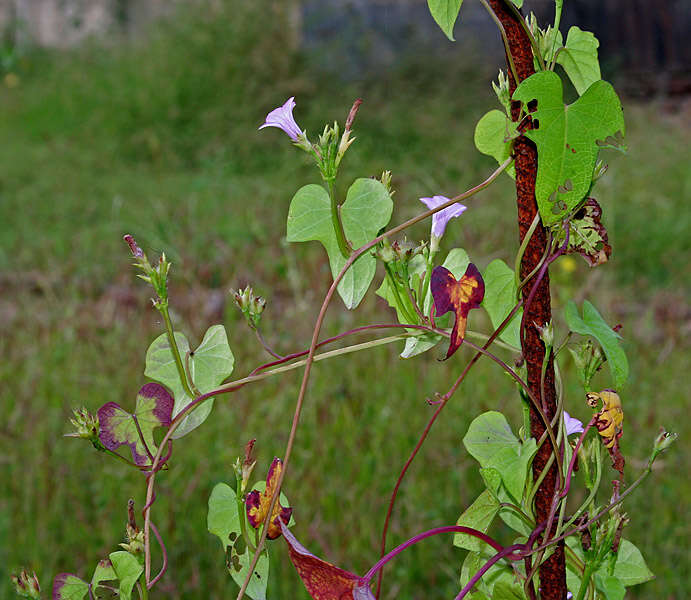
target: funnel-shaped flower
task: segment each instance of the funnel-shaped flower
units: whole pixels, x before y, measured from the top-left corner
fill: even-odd
[[[299,137],[304,134],[293,117],[293,110],[296,105],[294,97],[290,97],[282,106],[275,109],[268,113],[264,123],[258,128],[261,129],[268,127],[276,127],[282,129],[290,137],[293,142],[297,142]]]
[[[432,235],[431,246],[433,250],[437,250],[439,241],[443,235],[447,224],[450,219],[460,216],[468,207],[459,203],[455,203],[433,215],[431,235]],[[424,197],[419,199],[430,209],[433,209],[451,200],[443,195],[436,195],[432,197]]]
[[[582,433],[584,431],[583,424],[580,420],[570,416],[565,410],[564,413],[564,418],[566,433],[567,436],[578,433]]]

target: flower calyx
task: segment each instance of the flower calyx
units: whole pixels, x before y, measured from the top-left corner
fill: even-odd
[[[244,289],[236,290],[230,290],[236,304],[245,317],[250,328],[256,329],[260,321],[263,312],[266,306],[266,301],[263,297],[255,295],[251,286],[247,285]]]
[[[10,577],[15,588],[15,592],[20,596],[37,600],[40,599],[40,592],[41,590],[38,578],[35,572],[29,572],[24,568],[17,574],[12,574]]]

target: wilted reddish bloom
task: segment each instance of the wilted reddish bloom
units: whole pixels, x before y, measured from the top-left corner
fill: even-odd
[[[252,490],[247,496],[245,501],[248,520],[251,526],[256,529],[266,520],[272,497],[277,487],[279,477],[282,470],[282,461],[276,457],[271,464],[267,477],[265,490],[261,493],[257,490]],[[282,507],[279,499],[275,504],[268,527],[267,536],[268,539],[277,539],[281,534],[281,530],[279,520],[288,525],[292,512],[292,508],[288,507]]]

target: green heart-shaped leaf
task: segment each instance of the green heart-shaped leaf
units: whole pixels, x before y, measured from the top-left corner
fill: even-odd
[[[471,422],[463,442],[467,450],[480,464],[484,468],[492,468],[500,473],[505,488],[514,500],[520,503],[527,476],[527,469],[537,449],[536,441],[532,438],[523,443],[515,437],[504,415],[496,411],[488,411],[478,416]]]
[[[119,598],[123,600],[130,600],[132,590],[134,586],[144,569],[143,565],[139,562],[135,556],[125,551],[118,551],[110,554],[109,557],[113,566],[113,569],[119,581]]]
[[[600,80],[601,76],[598,55],[599,40],[590,32],[582,30],[575,25],[569,29],[565,46],[558,55],[556,62],[562,65],[580,96],[595,82]]]
[[[175,338],[182,360],[187,363],[193,384],[202,394],[212,391],[231,375],[234,367],[234,356],[228,343],[227,333],[222,325],[214,325],[207,330],[199,347],[191,354],[188,339],[181,333],[175,331]],[[185,391],[181,382],[172,352],[165,332],[155,339],[147,350],[145,376],[161,383],[172,391],[175,402],[173,412],[173,418],[193,400]],[[187,434],[205,421],[213,406],[214,397],[201,403],[187,416],[176,430],[173,437],[179,438]]]
[[[475,129],[474,140],[477,149],[482,153],[493,157],[499,165],[512,155],[513,142],[512,138],[516,135],[517,124],[507,117],[505,113],[498,110],[491,110],[482,117],[478,122]],[[512,163],[505,172],[515,180],[515,168]]]
[[[482,305],[486,310],[494,328],[498,327],[508,315],[516,304],[516,285],[514,271],[507,266],[501,259],[495,259],[488,265],[483,274],[485,285],[485,294]],[[508,344],[520,349],[520,327],[522,312],[521,308],[503,330],[499,337]]]
[[[514,92],[513,99],[527,104],[537,99],[537,108],[532,114],[538,128],[526,131],[525,135],[536,143],[538,154],[538,169],[535,192],[539,210],[543,223],[549,225],[558,222],[570,211],[576,208],[589,191],[598,154],[601,147],[622,147],[625,128],[622,109],[618,96],[610,84],[604,81],[596,81],[572,105],[564,106],[562,83],[558,75],[550,71],[543,71],[535,74],[523,81]]]
[[[330,196],[322,186],[311,184],[299,189],[291,201],[287,223],[287,240],[292,242],[319,241],[327,251],[332,275],[336,278],[346,261],[339,249],[331,218]],[[391,217],[393,204],[386,188],[381,182],[371,179],[357,179],[348,190],[346,199],[341,208],[341,219],[346,237],[355,250],[373,239],[383,227],[387,225]],[[338,286],[338,291],[347,308],[352,309],[358,305],[367,291],[374,276],[376,267],[376,259],[368,253],[364,253],[348,270]]]

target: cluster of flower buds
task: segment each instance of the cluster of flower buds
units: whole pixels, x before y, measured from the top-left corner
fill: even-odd
[[[575,363],[578,375],[583,385],[586,390],[590,389],[590,384],[592,379],[605,361],[605,358],[600,347],[595,345],[589,340],[587,340],[575,349],[569,348]]]
[[[231,290],[235,303],[242,312],[251,328],[255,329],[258,325],[266,305],[266,300],[260,296],[255,296],[252,288],[248,285],[242,290]]]
[[[509,89],[509,81],[504,71],[500,69],[498,75],[498,82],[496,83],[492,80],[492,86],[494,91],[497,96],[499,102],[504,108],[509,117],[511,114],[511,95]]]
[[[526,22],[531,33],[538,46],[538,51],[545,61],[552,61],[556,53],[562,46],[563,39],[558,29],[555,29],[550,25],[544,30],[539,27],[536,15],[532,11],[526,18]]]
[[[17,575],[13,574],[11,576],[11,581],[15,587],[15,591],[19,596],[38,600],[40,597],[40,585],[37,577],[34,572],[29,573],[26,569],[22,569]]]
[[[413,257],[423,253],[426,246],[426,242],[421,242],[416,245],[405,238],[401,241],[396,240],[392,242],[385,238],[379,247],[376,252],[376,256],[384,262],[388,264],[393,263],[398,263],[405,266]]]
[[[100,440],[99,435],[99,420],[97,415],[93,415],[86,410],[87,409],[83,407],[73,410],[73,417],[69,419],[76,431],[64,435],[67,437],[72,437],[84,439],[88,439],[97,450],[104,451],[105,449]]]
[[[152,267],[146,255],[131,235],[127,234],[123,238],[128,245],[135,259],[134,265],[144,272],[137,277],[151,284],[159,300],[153,300],[155,307],[167,305],[168,296],[167,283],[167,279],[171,264],[166,259],[165,253],[163,253],[155,267]]]
[[[126,528],[126,543],[121,543],[120,546],[129,553],[135,555],[142,555],[145,549],[144,542],[144,532],[137,527],[135,519],[134,502],[131,498],[128,502],[128,520]]]

